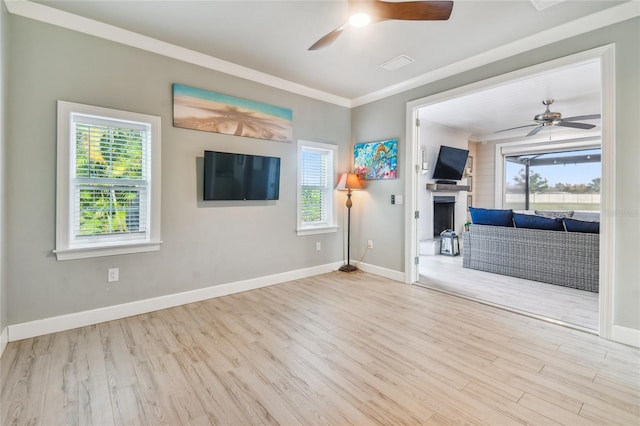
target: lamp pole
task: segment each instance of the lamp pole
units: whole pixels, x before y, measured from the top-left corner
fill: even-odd
[[[352,194],[350,188],[348,188],[346,205],[348,213],[347,216],[347,263],[339,268],[340,271],[345,272],[354,272],[358,268],[350,264],[350,210],[352,206],[352,202],[351,198]]]

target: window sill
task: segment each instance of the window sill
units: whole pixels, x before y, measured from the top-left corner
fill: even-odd
[[[320,234],[333,233],[337,232],[338,228],[337,226],[326,226],[328,227],[323,227],[307,228],[297,229],[297,235],[299,236],[312,235]]]
[[[122,245],[94,247],[87,247],[68,249],[54,250],[54,252],[58,261],[81,259],[97,257],[118,255],[139,253],[155,251],[159,251],[162,241],[150,242]]]

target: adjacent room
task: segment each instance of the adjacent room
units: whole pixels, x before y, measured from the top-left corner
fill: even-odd
[[[551,258],[543,252],[536,256],[531,248],[527,255],[531,259],[517,258],[523,266],[518,270],[506,260],[500,268],[486,264],[489,257],[507,258],[509,248],[516,240],[509,239],[503,244],[496,242],[495,252],[487,253],[488,247],[473,249],[462,237],[473,222],[472,213],[485,211],[476,209],[509,209],[518,215],[527,213],[526,219],[535,220],[539,216],[553,216],[547,222],[518,225],[549,230],[565,230],[559,219],[566,217],[570,225],[579,224],[595,227],[599,234],[602,141],[600,108],[602,95],[601,62],[596,59],[564,66],[421,108],[419,114],[421,122],[419,144],[425,158],[422,165],[418,197],[423,219],[419,224],[421,282],[426,286],[572,326],[597,333],[599,324],[598,255],[599,237],[571,235],[571,242],[556,238],[552,244],[559,244],[562,251],[573,254],[557,264],[563,275],[551,277],[538,274],[537,262],[551,268]],[[460,152],[458,175],[448,176],[461,185],[434,188],[433,183],[444,177],[438,169],[443,147],[456,147]],[[460,256],[441,256],[441,233],[448,229],[457,232]],[[540,239],[555,237],[535,230],[522,236],[545,252],[549,249]],[[558,107],[551,99],[536,103],[536,98],[553,92],[567,101],[562,113],[555,111]],[[525,113],[532,123],[512,128],[504,124],[517,122]],[[515,248],[514,256],[527,249],[522,245]],[[477,256],[478,250],[486,253],[484,261]],[[593,246],[588,255],[579,249]],[[481,238],[477,243],[483,245],[489,239]],[[499,240],[497,234],[486,238]],[[477,264],[471,268],[471,257]]]
[[[640,422],[640,286],[636,266],[640,253],[640,196],[637,173],[640,156],[640,3],[636,1],[538,0],[480,1],[218,1],[4,0],[0,2],[0,423],[41,425],[488,424],[631,425]]]

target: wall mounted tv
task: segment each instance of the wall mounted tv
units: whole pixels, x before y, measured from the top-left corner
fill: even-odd
[[[280,164],[280,158],[242,154],[229,153],[213,151],[204,151],[204,167],[203,200],[278,200],[279,196]]]
[[[432,178],[439,183],[444,183],[455,184],[455,181],[462,179],[469,152],[468,150],[450,147],[442,145],[440,149],[438,157]]]

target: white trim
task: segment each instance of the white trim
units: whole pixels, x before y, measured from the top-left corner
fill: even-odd
[[[357,266],[360,270],[390,279],[396,281],[403,282],[407,282],[405,278],[405,273],[398,271],[378,266],[360,262],[360,263],[352,261],[350,263],[353,265]]]
[[[322,91],[188,49],[114,26],[59,10],[45,5],[24,0],[4,0],[9,13],[17,15],[109,40],[210,69],[318,100],[349,108],[356,107],[428,84],[456,74],[562,40],[640,16],[640,2],[630,1],[504,45],[383,89],[352,99],[346,98]]]
[[[114,26],[59,10],[45,5],[24,0],[4,0],[10,13],[61,27],[140,49],[238,77],[297,94],[349,108],[352,104],[349,99],[296,83],[268,74],[189,49],[185,48]]]
[[[336,233],[338,229],[338,225],[334,226],[328,226],[313,228],[300,228],[296,230],[297,236],[315,235],[319,234]]]
[[[602,136],[595,136],[577,137],[565,140],[555,139],[550,143],[542,139],[536,139],[524,141],[520,138],[513,142],[506,142],[496,143],[495,148],[495,172],[494,187],[495,191],[494,198],[494,208],[500,209],[504,208],[504,190],[505,156],[527,153],[559,151],[578,150],[602,147]]]
[[[419,141],[411,128],[416,113],[419,108],[431,105],[468,94],[485,90],[518,80],[522,80],[539,73],[556,69],[591,60],[601,60],[602,69],[602,177],[600,260],[600,313],[599,336],[616,340],[611,331],[613,320],[613,312],[615,241],[615,225],[614,220],[615,198],[615,56],[614,44],[610,44],[505,74],[416,100],[407,103],[407,147],[406,160],[407,168],[415,167]],[[405,252],[405,261],[407,277],[414,277],[418,268],[412,260],[418,254],[418,248],[412,233],[417,232],[409,216],[416,207],[416,197],[411,197],[407,205],[412,207],[405,222],[405,243],[408,248]],[[414,194],[417,188],[417,178],[412,172],[406,182],[406,194]]]
[[[334,271],[343,263],[340,262],[328,264],[235,282],[217,285],[195,290],[178,293],[85,311],[21,323],[8,326],[8,341],[14,341],[67,330],[146,313],[232,294],[305,278]]]
[[[628,345],[636,347],[640,347],[640,330],[630,328],[622,326],[617,325],[613,325],[611,331],[611,340]]]
[[[4,327],[0,333],[0,359],[7,345],[8,341],[8,327]]]
[[[338,231],[337,212],[334,197],[334,188],[336,173],[336,167],[338,163],[338,145],[328,143],[299,139],[297,143],[297,159],[296,202],[296,232],[297,236],[311,235],[329,233],[334,233]],[[302,220],[301,202],[302,196],[302,169],[301,165],[302,157],[302,152],[306,150],[314,150],[326,154],[329,160],[327,177],[331,186],[327,190],[327,221],[313,225],[303,225]]]
[[[56,193],[56,247],[53,251],[58,261],[143,252],[160,250],[161,198],[161,117],[151,115],[57,100],[57,170]],[[147,127],[150,137],[148,151],[150,155],[147,161],[147,187],[149,192],[147,204],[146,217],[148,228],[140,237],[126,238],[97,237],[92,244],[79,244],[73,235],[74,219],[72,212],[74,208],[72,177],[75,160],[73,127],[75,114],[85,116],[126,122],[137,127]]]
[[[631,1],[619,5],[535,34],[451,64],[416,77],[360,97],[352,99],[351,106],[356,107],[416,88],[478,67],[496,62],[500,60],[569,38],[640,16],[640,1]]]
[[[614,295],[616,246],[615,242],[616,174],[616,142],[615,77],[615,45],[611,45],[603,53],[601,57],[602,105],[602,152],[601,201],[599,279],[599,331],[601,337],[616,340],[612,333],[612,328],[614,320]]]

